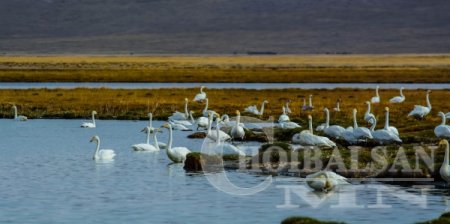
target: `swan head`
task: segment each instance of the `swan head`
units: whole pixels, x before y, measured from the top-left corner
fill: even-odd
[[[309,98],[312,98],[313,96],[314,95],[309,95]]]
[[[445,115],[441,110],[439,113],[438,111],[438,116],[443,117],[445,117]]]
[[[368,101],[364,102],[368,105],[372,104]]]
[[[446,146],[449,144],[447,140],[446,139],[442,139],[441,141],[440,139],[439,146],[439,147]]]
[[[148,117],[152,117],[152,113],[148,113]]]
[[[312,120],[312,116],[310,115],[308,115],[308,120]]]
[[[264,104],[268,104],[269,102],[266,100],[263,101]]]
[[[357,109],[355,107],[353,110],[354,115],[355,114],[357,113]]]
[[[236,110],[236,114],[239,115],[240,115],[240,111],[238,110]]]
[[[15,104],[13,104],[12,108],[16,109],[17,108]]]
[[[193,115],[195,113],[192,111],[193,110],[189,111],[189,115]]]
[[[172,128],[170,123],[166,123],[162,125],[161,128],[165,128],[170,129]]]
[[[185,102],[188,102],[188,98],[185,98]]]
[[[427,94],[430,94],[432,91],[431,90],[427,90]]]
[[[206,86],[201,86],[200,88],[202,91],[205,87]]]
[[[91,142],[98,142],[99,140],[99,136],[96,135],[92,137],[90,141]]]
[[[325,107],[323,110],[325,111],[323,112],[328,112],[329,111],[328,108]]]
[[[387,112],[391,111],[389,109],[389,107],[385,107],[385,111]]]
[[[97,115],[97,112],[96,111],[92,111],[93,116],[94,115]]]

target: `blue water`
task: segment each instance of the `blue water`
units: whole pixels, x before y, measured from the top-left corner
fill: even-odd
[[[211,89],[228,89],[232,88],[251,89],[285,89],[290,88],[313,89],[325,89],[348,88],[354,88],[363,89],[374,88],[378,85],[384,89],[398,89],[403,86],[406,89],[450,89],[450,83],[379,83],[381,84],[373,83],[70,83],[72,82],[64,83],[53,82],[45,83],[47,82],[39,83],[22,83],[0,83],[0,89],[20,89],[43,88],[50,88],[48,89],[61,88],[70,89],[82,87],[87,88],[101,88],[124,89],[149,89],[172,88],[196,88],[203,85]]]
[[[431,188],[425,192],[426,202],[425,208],[392,195],[410,194],[407,198],[413,198],[421,195],[419,188],[393,186],[376,183],[348,185],[331,194],[316,194],[305,188],[302,192],[311,199],[317,198],[323,200],[318,208],[312,207],[307,201],[293,194],[291,203],[300,206],[296,208],[280,208],[276,206],[285,204],[285,192],[280,186],[288,185],[306,187],[302,179],[282,177],[276,178],[269,188],[255,195],[243,196],[229,195],[214,188],[202,174],[186,174],[181,165],[169,165],[169,160],[163,151],[156,153],[137,153],[132,151],[130,145],[145,141],[145,135],[139,132],[148,122],[142,121],[98,121],[96,129],[80,129],[81,120],[32,120],[22,123],[4,119],[0,123],[0,223],[278,223],[287,216],[300,215],[329,220],[345,221],[349,223],[412,223],[437,217],[447,209],[448,192]],[[113,163],[96,163],[91,159],[96,145],[88,142],[95,133],[101,137],[102,148],[113,148],[117,155]],[[251,187],[264,181],[267,177],[241,172],[227,172],[229,179],[235,184],[242,187]],[[191,132],[175,132],[175,146],[186,146],[195,151],[201,148],[202,140],[184,138]],[[371,204],[375,204],[377,192],[372,187],[386,187],[393,191],[383,196],[383,202],[393,208],[367,208]],[[357,203],[363,208],[333,208],[343,198],[348,201],[348,197],[356,188]],[[162,141],[167,141],[167,131],[159,135]],[[156,122],[155,127],[162,122]]]

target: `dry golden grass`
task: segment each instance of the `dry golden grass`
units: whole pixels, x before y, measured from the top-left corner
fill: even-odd
[[[435,82],[450,82],[450,55],[334,55],[298,56],[287,56],[136,56],[132,57],[116,56],[34,56],[0,57],[0,81],[7,82],[137,82],[422,82],[426,83]]]
[[[0,90],[1,110],[0,114],[4,117],[12,117],[11,105],[14,103],[18,106],[21,113],[33,118],[43,117],[48,118],[74,118],[89,117],[90,111],[95,110],[99,112],[99,117],[105,119],[145,119],[148,111],[153,112],[157,118],[164,119],[176,110],[182,111],[184,107],[184,98],[192,99],[199,89],[122,90],[112,89],[80,89],[68,90],[58,89],[54,90],[38,89],[30,90]],[[323,122],[323,107],[330,107],[332,123],[348,126],[352,125],[351,116],[351,110],[357,107],[360,125],[364,125],[362,118],[366,109],[365,101],[370,99],[374,94],[373,90],[348,89],[326,90],[303,90],[299,89],[277,90],[246,90],[242,89],[226,90],[211,89],[207,91],[210,102],[210,108],[222,114],[234,115],[235,110],[244,110],[247,106],[256,104],[260,106],[261,101],[269,100],[263,119],[273,116],[276,120],[281,113],[281,108],[288,99],[294,101],[290,105],[292,112],[291,119],[299,122],[306,127],[305,119],[308,113],[301,111],[302,98],[313,93],[315,110],[311,112],[315,124]],[[406,101],[402,104],[389,105],[386,100],[399,94],[397,90],[381,90],[382,104],[373,106],[373,112],[379,120],[378,127],[382,127],[384,123],[383,108],[390,105],[391,115],[391,124],[398,127],[403,136],[408,135],[433,136],[433,128],[441,122],[436,113],[442,111],[447,112],[450,108],[450,104],[446,104],[450,96],[450,91],[444,90],[439,90],[431,92],[432,111],[425,121],[417,121],[406,117],[415,104],[425,105],[425,90],[405,90]],[[205,104],[191,102],[188,107],[195,112],[198,117]],[[337,113],[332,111],[338,98],[342,99],[341,106],[342,112]]]

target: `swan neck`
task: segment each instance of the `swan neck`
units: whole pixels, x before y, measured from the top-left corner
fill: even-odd
[[[208,136],[211,132],[212,120],[212,116],[209,116],[208,119],[208,125],[207,134]]]
[[[241,116],[242,115],[238,114],[236,120],[236,129],[238,127],[240,123]]]
[[[389,111],[386,111],[385,114],[385,125],[384,129],[386,129],[386,131],[389,127]]]
[[[96,114],[92,113],[92,122],[95,126],[95,115]]]
[[[403,97],[404,97],[403,93],[403,89],[401,87],[400,92],[400,96]]]
[[[379,87],[377,85],[376,92],[376,96],[379,97]]]
[[[373,123],[370,129],[371,131],[375,131],[375,128],[377,124],[377,121],[375,117],[372,118],[373,122]]]
[[[167,150],[170,151],[172,147],[172,142],[173,134],[172,127],[173,126],[169,125],[169,138],[167,146]]]
[[[157,133],[156,129],[153,134],[154,145],[157,150],[160,150],[159,145],[156,134]]]
[[[353,114],[354,128],[357,128],[358,127],[357,122],[356,115],[356,111],[354,111]]]
[[[312,135],[313,133],[313,128],[312,123],[312,119],[308,119],[309,121],[309,130]]]
[[[432,107],[429,99],[429,93],[427,93],[426,98],[427,107],[431,110]]]
[[[17,115],[18,117],[17,112],[17,108],[15,107],[13,107],[14,111],[14,119],[17,119]]]
[[[263,102],[261,106],[260,115],[262,116],[264,112],[265,102]]]
[[[190,115],[189,115],[192,123],[195,123],[195,121],[191,113]]]
[[[368,115],[371,111],[371,105],[369,102],[367,105],[367,113]]]
[[[309,97],[309,106],[312,107],[312,97]]]
[[[325,110],[326,116],[326,128],[330,127],[329,126],[330,119],[330,115],[328,110]]]
[[[206,104],[205,105],[204,111],[205,113],[208,109],[209,104],[209,100],[207,98],[206,100]]]
[[[152,124],[152,114],[150,114],[149,119],[149,127],[152,128],[153,127]]]
[[[94,154],[94,159],[99,157],[98,156],[98,155],[100,147],[100,139],[97,139],[97,143],[96,150]]]
[[[442,119],[441,125],[446,125],[446,118],[444,114],[439,115],[443,118]]]
[[[188,101],[186,101],[185,104],[185,114],[187,118],[189,116],[188,109]]]
[[[219,124],[219,119],[217,119],[216,122],[216,142],[218,146],[220,143],[220,134],[219,129],[220,131]]]
[[[149,144],[150,140],[150,134],[151,130],[149,128],[148,130],[146,140],[146,144]]]
[[[337,105],[337,109],[340,110],[340,102],[338,100]]]
[[[449,144],[447,143],[445,147],[446,147],[445,150],[444,163],[443,161],[442,167],[443,167],[447,168],[449,165]]]

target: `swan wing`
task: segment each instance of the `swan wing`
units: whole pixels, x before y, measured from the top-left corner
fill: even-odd
[[[196,102],[201,101],[202,101],[206,99],[206,93],[202,92],[204,93],[200,93],[196,94],[196,95],[193,100],[194,101],[198,101]]]
[[[415,105],[413,110],[407,115],[410,116],[422,117],[429,113],[429,108],[424,106],[419,105]]]
[[[437,137],[444,138],[450,138],[450,126],[446,125],[441,125],[437,126],[434,130],[434,132]]]
[[[115,150],[109,149],[103,149],[98,152],[98,154],[100,159],[105,160],[112,160],[116,155],[114,151]]]
[[[323,123],[321,124],[318,126],[317,126],[315,130],[318,131],[323,131],[325,128],[326,125],[327,124]]]
[[[389,126],[388,128],[388,132],[389,131],[396,135],[397,136],[399,136],[399,132],[397,128],[393,126]]]
[[[89,122],[83,122],[80,127],[85,128],[94,128],[95,126],[93,123]]]

